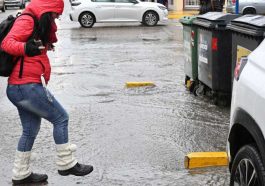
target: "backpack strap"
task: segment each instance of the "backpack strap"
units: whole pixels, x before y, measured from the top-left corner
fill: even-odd
[[[37,34],[38,36],[38,21],[36,17],[30,13],[18,13],[17,16],[18,17],[25,15],[27,15],[33,18],[34,22],[34,26],[33,31],[30,37],[28,38],[31,39],[33,38],[36,37]],[[18,57],[15,62],[17,62],[20,58],[21,60],[19,74],[19,78],[21,79],[23,74],[24,60],[24,56],[20,57]]]
[[[24,64],[24,56],[22,56],[21,59],[20,63],[21,61],[20,65],[19,76],[20,80],[22,77]]]

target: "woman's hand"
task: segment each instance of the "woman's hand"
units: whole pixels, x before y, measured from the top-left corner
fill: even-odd
[[[27,41],[25,45],[25,54],[30,57],[36,56],[41,54],[41,51],[39,47],[34,40],[35,39],[30,39],[32,40]]]

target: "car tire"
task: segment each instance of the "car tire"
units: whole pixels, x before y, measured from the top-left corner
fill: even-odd
[[[253,8],[247,8],[243,11],[243,15],[250,14],[256,14],[256,10]]]
[[[157,25],[157,23],[159,19],[158,14],[154,11],[147,11],[143,16],[143,20],[141,21],[145,24],[143,25],[149,26],[153,26]]]
[[[82,27],[87,28],[91,28],[94,24],[96,21],[95,17],[92,13],[88,12],[82,12],[84,13],[80,14],[79,18],[79,22]]]
[[[243,185],[253,185],[264,186],[265,184],[265,173],[264,166],[262,162],[261,157],[257,149],[254,145],[245,145],[238,151],[232,164],[230,186]]]
[[[6,8],[6,6],[4,4],[1,10],[3,12],[5,12]]]

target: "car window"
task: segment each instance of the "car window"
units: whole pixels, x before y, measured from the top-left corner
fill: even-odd
[[[114,0],[90,0],[93,2],[114,2]]]
[[[115,0],[116,3],[131,3],[131,0]]]

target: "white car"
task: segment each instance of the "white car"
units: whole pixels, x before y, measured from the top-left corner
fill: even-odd
[[[231,173],[230,186],[238,186],[236,185],[244,186],[250,185],[265,186],[265,105],[265,86],[263,86],[265,81],[265,39],[248,57],[244,57],[239,61],[237,62],[234,75],[231,109],[230,124],[230,129],[227,148],[230,165],[229,166]]]
[[[142,2],[138,0],[71,0],[71,6],[72,8],[70,14],[70,19],[73,21],[79,22],[82,27],[88,28],[93,27],[94,23],[105,22],[140,22],[147,26],[155,26],[158,21],[165,22],[168,20],[167,15],[168,17],[168,12],[167,8],[163,5],[158,3],[150,2]]]

